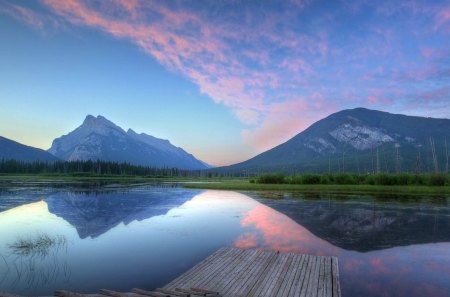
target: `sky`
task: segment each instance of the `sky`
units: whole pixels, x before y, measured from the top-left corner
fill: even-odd
[[[298,0],[229,0],[155,1],[133,0],[46,0],[12,1],[0,0],[0,135],[31,146],[48,149],[55,138],[68,133],[80,125],[87,114],[102,115],[122,127],[169,140],[205,162],[215,165],[226,165],[240,162],[286,141],[323,117],[343,109],[361,107],[411,115],[450,118],[450,1],[394,0],[390,1]]]

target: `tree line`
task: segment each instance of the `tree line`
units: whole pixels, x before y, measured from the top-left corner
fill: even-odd
[[[318,184],[363,185],[416,185],[439,186],[443,186],[450,185],[450,174],[412,174],[408,173],[390,174],[383,173],[373,174],[357,174],[347,173],[325,174],[312,174],[290,175],[286,175],[278,173],[272,173],[268,174],[263,174],[249,181],[264,184]]]
[[[160,168],[134,165],[129,163],[122,162],[100,161],[101,160],[94,161],[90,160],[82,161],[69,161],[47,162],[27,162],[15,160],[8,160],[2,159],[0,162],[0,173],[11,174],[61,174],[84,175],[120,175],[143,176],[162,176],[166,177],[173,176],[189,176],[199,172],[196,171],[182,170],[175,168]]]

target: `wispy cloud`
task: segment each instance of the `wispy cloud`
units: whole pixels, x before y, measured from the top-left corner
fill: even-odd
[[[336,2],[300,0],[272,2],[246,1],[134,1],[41,0],[42,4],[54,17],[78,26],[93,27],[121,39],[129,40],[170,70],[186,77],[215,102],[230,108],[243,125],[242,137],[247,143],[261,151],[287,140],[320,118],[336,110],[360,105],[383,109],[390,107],[396,112],[412,106],[419,98],[410,90],[416,90],[428,98],[443,96],[441,91],[436,91],[450,75],[448,64],[438,63],[436,59],[442,59],[450,45],[447,41],[450,23],[450,6],[448,1],[431,2],[415,0],[397,1],[346,1]],[[0,8],[5,12],[38,28],[46,26],[41,15],[19,5],[8,5]]]
[[[0,2],[0,13],[6,14],[30,26],[35,28],[42,29],[44,26],[43,16],[38,14],[32,10],[28,8],[22,6],[9,3],[5,2]]]

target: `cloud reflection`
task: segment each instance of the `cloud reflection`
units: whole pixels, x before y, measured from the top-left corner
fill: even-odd
[[[258,247],[283,252],[295,252],[322,255],[336,255],[338,248],[319,238],[314,235],[305,228],[283,214],[278,212],[267,206],[260,204],[255,207],[246,213],[241,221],[241,226],[245,228],[254,228],[256,233],[247,232],[242,235],[235,241],[234,246],[243,248]]]

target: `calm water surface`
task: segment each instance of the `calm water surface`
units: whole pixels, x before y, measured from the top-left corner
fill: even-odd
[[[355,195],[258,193],[242,193],[227,191],[191,190],[169,185],[122,187],[25,187],[5,185],[0,187],[0,291],[34,295],[51,295],[54,290],[61,289],[92,293],[103,287],[125,291],[135,287],[153,289],[165,284],[222,246],[229,246],[336,256],[339,260],[342,291],[342,296],[450,296],[450,197],[379,197],[367,195]],[[21,241],[29,242],[44,237],[54,241],[37,249],[17,248]]]

